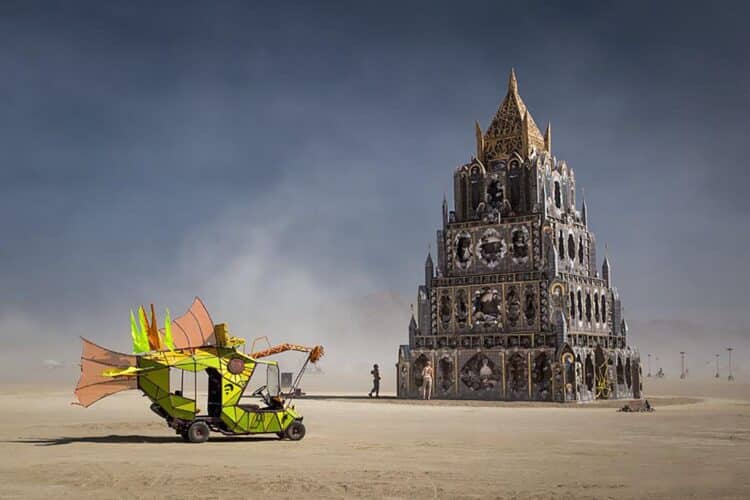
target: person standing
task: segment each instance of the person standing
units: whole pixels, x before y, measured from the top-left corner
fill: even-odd
[[[422,386],[422,400],[430,400],[431,396],[433,381],[433,369],[430,361],[428,360],[425,365],[422,371],[422,377],[423,381]]]
[[[373,387],[368,395],[370,397],[372,397],[374,392],[376,398],[379,398],[379,387],[381,378],[379,372],[379,368],[378,364],[374,364],[372,369],[371,374],[373,378]]]

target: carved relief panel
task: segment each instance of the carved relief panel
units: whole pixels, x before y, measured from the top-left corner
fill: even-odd
[[[481,329],[502,330],[502,304],[501,293],[497,288],[489,287],[484,287],[474,291],[472,303],[472,318],[475,328]]]

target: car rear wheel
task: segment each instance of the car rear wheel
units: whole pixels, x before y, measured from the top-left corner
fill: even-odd
[[[208,426],[205,422],[197,421],[190,425],[187,431],[187,436],[188,440],[192,443],[202,443],[207,441],[209,437],[210,431]]]
[[[298,420],[293,422],[285,431],[286,437],[293,441],[301,440],[305,435],[306,430],[304,424]]]

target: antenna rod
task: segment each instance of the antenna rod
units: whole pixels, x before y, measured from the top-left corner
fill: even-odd
[[[681,372],[680,379],[684,379],[686,378],[685,361],[685,352],[681,351],[680,353],[681,357]]]

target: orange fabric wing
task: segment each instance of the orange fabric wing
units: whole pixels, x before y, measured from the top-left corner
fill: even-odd
[[[126,390],[137,388],[137,381],[135,377],[106,377],[101,374],[109,368],[124,368],[137,365],[136,356],[112,351],[97,345],[81,337],[82,342],[81,369],[81,375],[74,393],[79,405],[87,407],[106,396]]]
[[[196,297],[188,311],[183,315],[172,321],[172,331],[174,346],[175,349],[197,348],[203,346],[216,345],[216,337],[214,333],[214,324],[205,306],[200,298]]]

